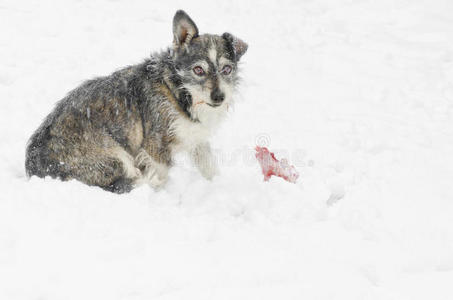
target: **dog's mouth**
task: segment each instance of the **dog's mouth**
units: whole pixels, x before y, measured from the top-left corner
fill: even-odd
[[[217,107],[221,105],[221,103],[217,104],[205,103],[208,105],[212,107]]]
[[[223,104],[221,103],[217,103],[219,104],[213,103],[209,103],[205,101],[199,101],[195,103],[194,106],[194,107],[201,104],[206,104],[211,107],[215,108],[220,106]]]

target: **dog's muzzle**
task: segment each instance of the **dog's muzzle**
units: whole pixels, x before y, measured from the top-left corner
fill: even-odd
[[[225,98],[225,94],[221,91],[220,90],[219,88],[215,88],[211,93],[211,95],[210,96],[213,103],[211,106],[218,106],[223,102]]]

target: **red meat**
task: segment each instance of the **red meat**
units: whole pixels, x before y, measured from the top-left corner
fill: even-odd
[[[286,159],[281,159],[281,161],[276,159],[274,153],[270,152],[266,147],[261,147],[257,146],[255,155],[257,159],[261,166],[264,177],[264,181],[268,181],[272,175],[276,176],[281,177],[287,181],[294,183],[298,180],[299,175],[294,166],[289,165]]]

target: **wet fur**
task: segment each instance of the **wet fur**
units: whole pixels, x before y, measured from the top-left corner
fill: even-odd
[[[165,183],[173,155],[179,151],[188,151],[203,176],[210,180],[216,171],[207,139],[221,120],[232,100],[232,94],[238,84],[237,65],[240,57],[246,50],[246,44],[227,33],[221,35],[198,35],[198,30],[192,20],[183,11],[177,11],[173,22],[174,46],[164,51],[153,55],[140,64],[124,68],[108,76],[87,81],[72,91],[58,103],[53,111],[31,137],[27,146],[25,167],[27,176],[50,177],[65,180],[76,179],[89,185],[99,186],[106,190],[118,193],[128,192],[137,184],[148,183],[157,188]],[[198,78],[192,74],[193,65],[201,61],[208,64],[209,76]],[[227,61],[234,69],[230,76],[221,76],[215,71],[221,61]],[[215,104],[209,97],[216,88],[225,94],[225,99],[217,108],[210,105]],[[215,62],[208,55],[216,52]]]

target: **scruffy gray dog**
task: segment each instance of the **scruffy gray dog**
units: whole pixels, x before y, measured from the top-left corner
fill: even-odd
[[[178,10],[173,19],[174,46],[154,55],[140,64],[124,68],[108,76],[87,81],[63,98],[30,139],[27,146],[25,167],[28,176],[50,177],[65,180],[76,179],[89,185],[98,186],[106,190],[118,193],[128,192],[138,184],[148,183],[155,188],[163,186],[167,179],[168,170],[172,163],[172,157],[179,151],[188,151],[198,169],[205,178],[210,179],[216,174],[217,168],[212,157],[208,138],[225,115],[238,83],[238,61],[247,50],[248,44],[226,32],[220,36],[208,34],[199,35],[197,26],[184,11]]]

